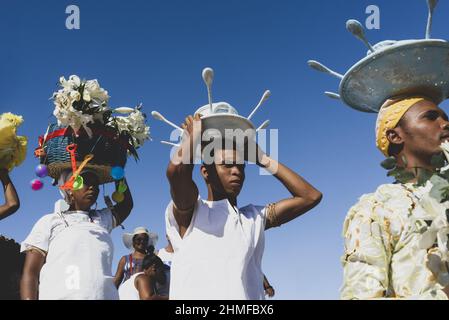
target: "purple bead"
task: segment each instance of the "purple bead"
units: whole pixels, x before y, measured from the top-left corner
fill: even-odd
[[[40,179],[35,179],[31,181],[31,187],[33,191],[37,191],[43,188],[44,184],[43,183]]]
[[[47,166],[43,165],[44,164],[40,164],[35,168],[35,172],[38,177],[43,178],[48,176],[48,171]]]

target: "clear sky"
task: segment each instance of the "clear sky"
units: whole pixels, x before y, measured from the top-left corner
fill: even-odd
[[[88,79],[97,78],[109,92],[111,106],[133,106],[141,101],[147,114],[156,109],[178,124],[208,100],[200,72],[206,65],[215,69],[214,101],[227,101],[244,115],[248,115],[266,88],[272,90],[272,98],[259,110],[254,119],[256,125],[270,118],[272,128],[279,128],[279,159],[303,176],[324,193],[323,201],[317,208],[287,225],[267,232],[263,269],[276,290],[278,299],[338,299],[342,278],[340,259],[343,249],[342,226],[347,210],[363,193],[372,192],[378,185],[390,181],[379,164],[383,157],[374,144],[375,115],[360,113],[324,96],[323,91],[337,91],[338,80],[308,69],[306,60],[317,59],[343,73],[366,53],[366,47],[345,30],[345,20],[355,18],[365,22],[367,5],[379,5],[381,17],[381,30],[368,30],[367,35],[372,43],[387,39],[408,39],[424,37],[427,14],[426,0],[373,1],[357,0],[274,1],[260,0],[134,0],[124,1],[48,0],[44,1],[0,0],[0,112],[10,111],[24,116],[25,122],[19,133],[29,137],[29,154],[24,164],[13,171],[12,176],[22,200],[20,211],[13,216],[0,222],[0,233],[22,242],[40,216],[51,212],[59,194],[47,177],[45,189],[34,193],[29,186],[37,161],[33,156],[38,134],[43,134],[48,124],[56,120],[52,115],[53,105],[49,98],[56,89],[59,77],[75,74]],[[128,233],[140,224],[161,235],[158,247],[165,246],[164,210],[170,199],[165,171],[169,158],[169,148],[159,143],[160,139],[167,139],[171,130],[166,125],[151,118],[149,122],[153,139],[140,150],[140,162],[129,159],[126,175],[136,203],[133,212],[124,224]],[[246,183],[238,204],[266,204],[289,196],[285,189],[271,176],[259,176],[255,166],[248,166]],[[434,38],[449,39],[448,23],[449,1],[440,1],[434,21]],[[79,5],[81,13],[81,30],[65,29],[66,7],[71,4]],[[115,246],[113,271],[119,258],[127,252],[121,241],[123,230],[117,229],[112,233]],[[202,195],[206,196],[203,184],[196,173]],[[112,194],[113,188],[109,185],[107,193]]]

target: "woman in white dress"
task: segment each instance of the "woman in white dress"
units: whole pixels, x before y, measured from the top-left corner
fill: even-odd
[[[96,203],[99,192],[99,179],[94,170],[89,169],[80,172],[85,184],[78,190],[70,190],[65,193],[65,204],[61,201],[55,207],[55,212],[44,216],[36,223],[28,237],[23,241],[21,250],[27,254],[21,284],[21,299],[59,300],[63,299],[78,300],[118,300],[118,292],[114,284],[111,270],[113,254],[113,245],[110,232],[127,218],[133,207],[133,202],[129,187],[124,194],[124,200],[113,207],[100,210],[91,210],[92,206]],[[61,186],[70,179],[71,172],[64,171],[59,181]]]

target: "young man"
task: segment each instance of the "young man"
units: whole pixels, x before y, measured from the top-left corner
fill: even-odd
[[[0,206],[0,220],[1,220],[11,215],[17,211],[20,207],[20,203],[18,195],[16,190],[9,176],[7,169],[0,169],[0,179],[2,183],[5,197],[5,203]]]
[[[398,183],[381,185],[374,193],[363,195],[358,203],[350,209],[344,225],[345,253],[342,259],[344,268],[344,282],[341,293],[343,299],[399,298],[406,299],[447,299],[449,294],[449,277],[447,261],[448,257],[446,243],[437,244],[434,240],[427,244],[423,236],[431,224],[433,212],[440,210],[444,213],[446,208],[429,197],[429,187],[418,187],[412,182],[404,184]],[[386,101],[380,110],[377,122],[377,146],[385,156],[395,156],[399,165],[411,171],[421,168],[433,170],[432,156],[441,152],[440,143],[449,140],[449,124],[447,115],[429,98],[418,96]],[[449,229],[445,218],[446,227],[442,226],[439,230],[443,232]]]
[[[202,135],[200,116],[188,116],[183,125],[185,136],[176,155],[180,160],[185,153],[189,153],[189,163],[178,161],[171,161],[168,166],[167,175],[170,184],[172,200],[166,211],[166,220],[167,232],[174,249],[171,276],[170,299],[264,299],[263,276],[261,265],[264,248],[264,231],[291,221],[316,206],[321,200],[322,194],[290,169],[260,151],[257,164],[272,173],[285,187],[291,193],[292,197],[263,207],[251,205],[241,208],[237,207],[237,198],[242,189],[245,178],[245,165],[241,154],[234,149],[214,150],[214,163],[201,166],[201,173],[208,190],[207,201],[199,198],[198,188],[192,178],[194,153]]]
[[[134,274],[120,286],[119,291],[120,300],[168,300],[167,296],[158,295],[156,285],[160,278],[164,276],[164,269],[162,260],[154,254],[145,256],[142,263],[142,271]]]

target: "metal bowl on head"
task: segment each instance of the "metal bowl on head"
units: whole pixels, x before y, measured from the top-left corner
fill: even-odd
[[[236,135],[240,130],[249,136],[255,137],[255,128],[251,121],[244,117],[239,115],[234,107],[225,102],[212,103],[212,110],[209,104],[198,109],[195,113],[201,115],[203,131],[209,130],[213,136],[213,130],[222,137],[225,137],[230,134]]]
[[[422,94],[431,98],[437,105],[449,97],[449,43],[443,40],[429,39],[419,40],[388,41],[383,47],[379,44],[374,47],[382,47],[353,66],[345,75],[340,84],[340,96],[345,103],[354,109],[365,112],[378,112],[383,103],[389,98],[411,94]]]

